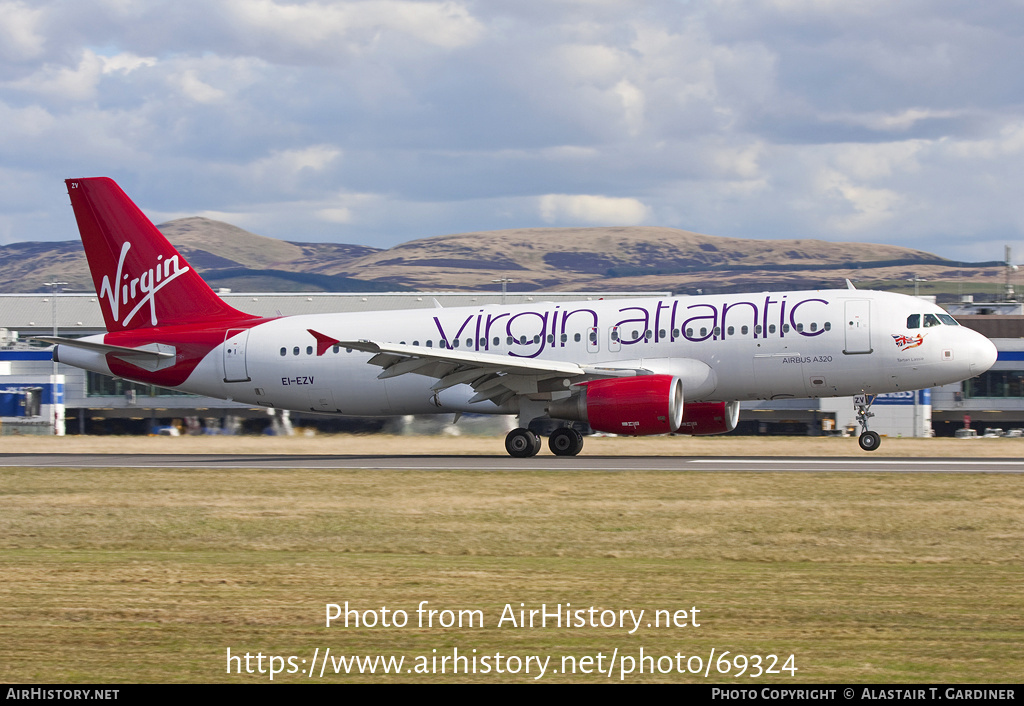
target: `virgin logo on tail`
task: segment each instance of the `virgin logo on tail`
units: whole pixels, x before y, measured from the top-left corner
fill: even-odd
[[[156,326],[158,322],[156,307],[156,293],[178,277],[189,271],[190,267],[180,265],[177,253],[163,261],[163,255],[158,255],[156,265],[144,271],[137,277],[131,278],[131,275],[123,272],[126,257],[131,247],[131,242],[124,242],[121,250],[113,285],[107,275],[103,276],[99,292],[100,299],[106,298],[113,318],[124,327],[148,302],[150,310],[151,325]],[[133,304],[135,305],[121,320],[120,315],[121,307]]]

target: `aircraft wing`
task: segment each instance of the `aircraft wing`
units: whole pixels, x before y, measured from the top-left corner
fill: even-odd
[[[418,374],[436,378],[437,382],[431,388],[435,393],[459,384],[470,384],[477,393],[469,402],[491,400],[499,406],[518,394],[528,394],[567,388],[565,382],[574,383],[590,379],[613,377],[628,377],[647,372],[631,368],[617,368],[582,365],[576,363],[525,358],[468,351],[426,348],[418,346],[362,340],[358,341],[336,341],[336,345],[374,354],[368,363],[383,368],[377,379],[384,379],[405,374]],[[320,342],[324,335],[312,332]]]

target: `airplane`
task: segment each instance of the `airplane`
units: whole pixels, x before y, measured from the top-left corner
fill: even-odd
[[[543,443],[532,427],[557,425],[547,442],[554,455],[575,456],[584,447],[581,429],[633,436],[668,434],[704,435],[731,432],[738,424],[740,401],[855,396],[862,450],[877,450],[881,436],[867,428],[874,394],[941,386],[981,374],[996,362],[996,348],[987,338],[959,324],[941,308],[918,298],[887,292],[847,289],[441,308],[395,311],[259,317],[232,308],[217,295],[112,179],[102,177],[65,180],[108,332],[83,338],[35,337],[53,344],[53,361],[146,384],[263,407],[333,415],[375,416],[454,413],[517,415],[519,426],[506,435],[506,452],[519,459],[536,455]]]

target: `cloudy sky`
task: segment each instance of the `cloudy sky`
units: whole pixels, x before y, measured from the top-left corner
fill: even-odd
[[[1001,259],[1006,243],[1024,260],[1024,4],[1019,0],[370,0],[305,2],[280,0],[0,0],[0,243],[77,238],[63,178],[102,175],[114,177],[156,223],[189,214],[218,218],[261,234],[296,241],[331,240],[384,247],[430,235],[516,227],[587,225],[661,225],[726,236],[894,243],[965,260]]]

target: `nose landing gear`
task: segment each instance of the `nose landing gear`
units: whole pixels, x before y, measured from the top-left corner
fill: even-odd
[[[861,433],[858,440],[860,448],[865,451],[874,451],[880,446],[881,440],[880,435],[876,432],[868,430],[868,418],[875,416],[874,413],[870,412],[870,408],[875,399],[875,395],[858,395],[854,397],[854,406],[856,410],[856,415],[857,421],[861,428]]]

